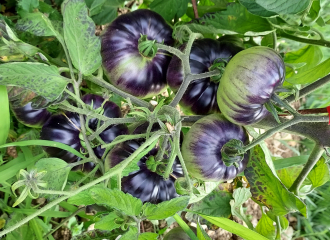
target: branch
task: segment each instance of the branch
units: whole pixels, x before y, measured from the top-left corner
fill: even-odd
[[[194,15],[196,19],[199,18],[197,6],[196,0],[192,0],[193,9],[194,11]]]
[[[311,39],[307,38],[298,37],[293,35],[288,34],[282,31],[281,30],[278,34],[279,37],[284,38],[290,39],[296,41],[303,43],[307,43],[308,44],[321,46],[330,48],[330,42],[325,40],[320,39],[320,40]]]

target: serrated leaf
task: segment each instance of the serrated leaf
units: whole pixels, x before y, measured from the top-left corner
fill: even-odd
[[[157,240],[158,234],[156,233],[146,232],[141,234],[140,234],[138,238],[138,240]]]
[[[86,205],[84,206],[95,204],[95,202],[93,198],[92,198],[90,193],[89,192],[90,189],[88,189],[86,190],[81,192],[76,195],[73,196],[68,199],[67,202],[71,204],[78,205]]]
[[[295,14],[301,12],[307,8],[309,4],[310,0],[289,0],[291,1],[283,0],[240,0],[240,3],[246,7],[248,11],[252,13],[253,14],[264,17],[270,17],[275,16],[279,14]]]
[[[226,218],[216,217],[212,217],[200,214],[201,217],[217,226],[222,228],[227,231],[237,235],[247,240],[269,240],[258,233],[243,226],[231,220]]]
[[[266,35],[274,31],[273,27],[270,24],[267,20],[258,16],[252,14],[248,12],[244,6],[238,3],[231,3],[227,6],[227,10],[218,12],[213,14],[206,15],[198,20],[199,24],[189,24],[188,26],[194,31],[203,33],[220,34],[242,34],[245,36],[253,36]]]
[[[169,200],[171,201],[167,201],[157,204],[145,203],[143,207],[145,217],[149,219],[150,220],[159,220],[167,218],[172,216],[179,211],[180,211],[184,210],[187,206],[189,202],[189,196],[182,196]]]
[[[252,196],[250,192],[250,189],[244,188],[238,188],[234,190],[233,195],[234,200],[231,200],[230,203],[231,207],[231,211],[232,215],[237,217],[241,219],[246,223],[249,228],[253,230],[253,226],[246,216],[243,210],[242,205]]]
[[[66,0],[62,5],[62,11],[64,19],[64,38],[69,51],[70,56],[72,60],[73,65],[84,75],[89,75],[98,69],[101,65],[101,56],[100,52],[101,46],[100,40],[95,34],[95,25],[91,18],[89,17],[86,5],[83,0]]]
[[[274,239],[275,237],[275,227],[273,224],[273,220],[266,215],[267,214],[262,214],[262,216],[257,225],[255,231],[269,239]]]
[[[33,233],[29,227],[27,222],[26,224],[23,225],[11,232],[6,235],[6,240],[10,240],[27,239],[33,239]],[[12,226],[20,221],[25,218],[25,215],[20,213],[14,213],[10,215],[10,218],[7,223],[5,227],[5,229],[6,229]]]
[[[39,4],[39,0],[19,0],[18,2],[18,6],[22,9],[27,12],[30,12],[37,8],[38,8]]]
[[[47,171],[46,175],[42,178],[42,180],[47,182],[47,189],[51,190],[55,190],[59,191],[63,190],[66,184],[68,175],[71,169],[71,167],[64,161],[60,159],[56,158],[46,158],[39,160],[35,165],[35,166],[38,170],[38,172],[43,171]]]
[[[188,5],[189,0],[169,0],[165,1],[161,0],[155,0],[149,5],[150,9],[160,14],[166,21],[170,22],[175,16],[180,17],[186,13]]]
[[[308,180],[312,183],[312,187],[315,188],[319,187],[325,184],[330,178],[329,167],[327,163],[326,162],[325,158],[322,157],[316,164],[310,172],[307,177]]]
[[[56,100],[61,94],[64,90],[68,82],[67,82],[65,78],[60,75],[57,68],[54,66],[49,66],[44,64],[38,63],[33,63],[25,62],[23,63],[8,63],[0,65],[0,85],[17,86],[24,87],[34,92],[38,95],[42,96],[51,102]]]
[[[119,240],[138,240],[138,229],[135,227],[130,227],[128,231],[121,237],[120,236]]]
[[[230,216],[231,212],[230,201],[232,197],[230,193],[224,191],[214,190],[199,202],[193,204],[191,208],[192,211],[204,214],[210,216],[226,217],[227,218]]]
[[[121,225],[122,224],[118,224],[114,221],[117,219],[121,219],[113,212],[112,212],[107,215],[103,217],[102,218],[99,222],[96,222],[94,227],[97,229],[104,230],[112,231],[112,230],[120,227]]]
[[[36,13],[31,13],[24,15],[24,17],[17,22],[16,27],[18,30],[22,31],[26,31],[37,36],[55,36],[58,38],[62,38],[58,32],[56,31],[51,22],[45,15],[40,12],[34,12]]]
[[[303,23],[306,24],[310,24],[314,23],[318,19],[320,15],[321,5],[320,0],[313,0],[313,1],[308,13],[303,20]]]
[[[137,216],[139,215],[142,208],[142,202],[140,199],[136,198],[129,194],[126,194],[121,191],[117,189],[99,188],[95,188],[97,189],[92,189],[91,188],[90,193],[96,204],[108,206],[124,212],[126,215],[133,216]]]
[[[213,191],[213,190],[217,188],[221,182],[204,182],[204,184],[202,184],[198,187],[196,188],[199,193],[200,194],[193,194],[189,202],[189,204],[195,203],[200,201]]]
[[[268,166],[265,160],[265,155],[262,150],[260,146],[258,145],[251,150],[250,159],[244,173],[251,187],[250,190],[252,194],[253,198],[262,203],[270,209],[272,210],[275,215],[281,216],[285,215],[290,212],[296,211],[300,211],[305,217],[307,213],[306,205],[297,197],[287,189],[283,183],[276,177]]]

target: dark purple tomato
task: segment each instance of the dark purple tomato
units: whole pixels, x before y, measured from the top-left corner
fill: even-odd
[[[165,45],[173,45],[172,33],[172,29],[158,13],[145,9],[141,9],[120,16],[110,24],[102,36],[101,51],[103,61],[103,65],[112,84],[124,91],[141,98],[147,98],[158,94],[166,88],[166,71],[171,58],[169,54],[161,50],[152,58],[143,56],[139,51],[138,44],[141,35],[146,35],[149,40],[155,40],[159,43],[164,42]]]
[[[75,113],[67,112],[63,114],[53,115],[44,125],[41,132],[41,139],[60,142],[70,146],[78,151],[86,152],[80,139],[80,122],[79,115]],[[118,135],[128,134],[128,130],[125,124],[114,124],[105,129],[99,136],[106,143],[111,143]],[[56,157],[62,159],[68,163],[72,163],[80,160],[80,158],[69,152],[58,148],[50,147],[44,147],[45,151],[49,154],[50,157]],[[122,116],[120,109],[116,104],[107,100],[103,107],[104,110],[103,115],[111,118],[117,118]],[[104,101],[104,98],[91,94],[83,96],[82,100],[87,104],[92,105],[94,110],[100,107]],[[89,128],[95,131],[98,126],[98,119],[93,118],[88,121]],[[101,158],[105,150],[98,147],[93,148],[94,152],[98,158]],[[94,163],[84,164],[84,169],[88,171],[94,167]],[[104,121],[100,121],[100,127]]]
[[[177,227],[172,229],[164,236],[163,240],[191,240],[191,239],[185,231],[180,227]],[[197,229],[194,227],[190,226],[191,230],[196,234],[197,234]]]
[[[51,113],[45,108],[39,109],[35,109],[31,106],[33,102],[28,102],[25,106],[19,107],[13,107],[11,104],[11,109],[14,115],[18,121],[25,125],[29,127],[37,128],[41,128],[51,115]]]
[[[249,152],[246,153],[241,161],[237,162],[238,168],[233,165],[227,167],[223,161],[221,153],[222,146],[230,140],[235,139],[242,141],[245,145],[249,141],[248,136],[244,128],[234,124],[229,121],[221,114],[218,113],[209,115],[201,119],[194,123],[186,135],[182,147],[182,154],[187,167],[188,172],[194,177],[206,181],[216,181],[232,179],[234,178],[245,169],[249,158]]]
[[[168,180],[166,180],[159,174],[148,169],[146,162],[150,156],[156,157],[159,148],[153,148],[149,153],[142,157],[140,161],[138,162],[139,170],[131,173],[127,176],[122,178],[122,189],[125,193],[129,193],[133,196],[139,198],[144,202],[158,203],[172,199],[178,196],[174,185],[175,179],[183,176],[182,168],[177,158],[173,165],[172,172]],[[124,142],[114,147],[108,154],[105,161],[105,169],[113,167],[127,158],[144,143],[144,139],[138,139]],[[134,132],[135,134],[139,134],[146,130],[147,125],[143,127],[138,127]],[[164,154],[163,159],[164,163],[168,160],[169,156]],[[155,126],[152,131],[157,131],[159,127]],[[168,148],[168,154],[170,154],[170,148]]]
[[[196,40],[193,44],[190,55],[190,66],[192,74],[197,74],[209,72],[216,60],[221,61],[226,65],[226,64],[232,57],[243,49],[237,42],[231,42],[226,38],[222,43],[221,38],[217,40],[209,39],[202,39]],[[180,106],[186,114],[191,114],[204,115],[216,112],[219,112],[219,109],[216,98],[219,82],[219,80],[212,80],[209,78],[203,78],[191,82],[188,87],[180,102]],[[183,69],[181,61],[178,57],[173,56],[167,71],[167,82],[171,89],[175,92],[178,90],[183,80]]]
[[[243,125],[253,124],[259,121],[269,114],[268,110],[263,106],[269,101],[275,90],[279,86],[283,83],[285,76],[285,68],[284,63],[281,57],[277,52],[270,48],[261,46],[252,47],[241,52],[234,56],[227,66],[221,79],[217,95],[218,104],[221,111],[227,119],[236,124]]]

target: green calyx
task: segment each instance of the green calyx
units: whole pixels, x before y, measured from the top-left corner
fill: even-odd
[[[138,42],[138,49],[141,55],[145,57],[145,58],[152,59],[157,53],[158,49],[156,45],[155,46],[156,40],[148,40],[147,35],[142,35],[141,33],[141,36]]]
[[[215,70],[219,70],[219,74],[214,76],[210,77],[211,81],[218,83],[220,80],[223,74],[224,74],[225,68],[229,60],[227,59],[219,58],[215,60],[211,66],[210,68],[209,66],[209,71]]]
[[[224,144],[221,150],[222,158],[222,160],[225,164],[228,167],[232,165],[233,165],[236,167],[238,167],[238,162],[242,161],[244,157],[244,154],[245,152],[243,148],[244,146],[242,141],[236,139],[232,139],[225,144]]]

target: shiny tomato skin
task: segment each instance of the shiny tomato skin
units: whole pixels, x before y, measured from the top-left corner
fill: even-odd
[[[80,131],[80,120],[78,114],[70,112],[66,112],[63,114],[57,114],[52,116],[44,125],[41,132],[41,139],[64,143],[65,144],[70,146],[78,151],[86,152],[79,137]],[[116,137],[123,134],[129,134],[126,125],[120,124],[114,124],[116,125],[111,125],[100,134],[101,139],[106,143],[110,143]],[[50,157],[57,157],[69,163],[80,161],[80,158],[73,154],[67,151],[53,147],[43,147]],[[120,108],[113,102],[107,101],[103,106],[104,111],[103,115],[112,118],[122,117],[121,116]],[[96,109],[100,107],[105,100],[100,96],[92,94],[88,94],[81,99],[90,106],[93,101],[93,108]],[[95,131],[96,129],[98,120],[94,118],[89,121],[88,127]],[[98,146],[93,149],[97,157],[101,158],[105,150]],[[84,169],[88,171],[94,168],[94,163],[84,164]],[[103,123],[101,120],[100,127]]]
[[[231,139],[236,139],[240,140],[245,144],[247,144],[249,140],[246,130],[242,126],[236,125],[227,120],[223,115],[216,113],[204,117],[194,123],[186,135],[182,145],[182,154],[188,170],[189,174],[198,179],[205,181],[216,181],[233,179],[234,178],[245,169],[249,159],[249,151],[245,154],[243,159],[238,163],[238,167],[232,166],[227,167],[222,160],[221,150],[223,145]]]
[[[269,114],[269,111],[264,106],[270,99],[277,87],[282,85],[285,77],[285,66],[282,58],[277,52],[270,48],[261,46],[252,47],[241,52],[234,56],[227,66],[224,74],[221,79],[217,95],[218,104],[221,111],[227,119],[236,124],[243,125],[247,125],[255,123],[261,120]]]
[[[145,9],[140,9],[120,16],[110,24],[102,36],[101,51],[103,62],[103,66],[111,83],[120,89],[135,96],[142,98],[147,98],[158,94],[166,88],[166,73],[171,57],[168,53],[158,49],[157,55],[152,58],[145,57],[138,51],[138,42],[142,34],[147,36],[149,40],[155,40],[159,43],[163,43],[166,45],[171,45],[175,42],[172,37],[172,29],[160,15],[152,11]]]
[[[210,67],[212,66],[215,60],[221,58],[228,62],[234,55],[243,50],[243,47],[235,42],[230,42],[227,38],[221,41],[221,38],[217,40],[211,39],[197,39],[193,44],[190,55],[190,66],[192,74],[198,74],[208,72]],[[219,82],[215,82],[208,78],[193,80],[189,85],[180,102],[180,106],[186,114],[207,115],[215,112],[219,112],[219,108],[216,100],[216,96],[219,84]],[[181,61],[178,57],[173,56],[167,71],[167,82],[171,89],[175,92],[178,90],[183,80],[183,67]],[[184,49],[183,45],[180,49]]]

